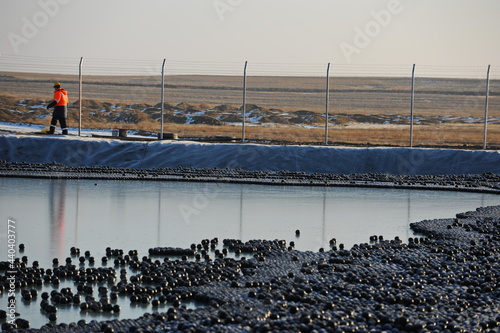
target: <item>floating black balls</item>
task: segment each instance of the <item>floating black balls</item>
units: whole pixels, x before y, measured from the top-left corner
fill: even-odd
[[[107,333],[112,333],[116,331],[111,327],[111,326],[107,324],[102,324],[100,328],[102,332]]]
[[[108,303],[105,304],[104,303],[102,308],[104,312],[112,312],[113,310],[113,305]]]
[[[22,293],[22,299],[25,301],[30,301],[32,298],[31,294],[29,291],[27,292]]]
[[[51,313],[56,313],[58,312],[58,308],[55,306],[49,304],[45,309],[46,312]]]
[[[2,331],[6,331],[4,332],[10,331],[16,328],[15,325],[14,325],[10,323],[6,322],[1,325]]]
[[[296,237],[297,236],[300,236],[300,232],[301,233],[299,229],[298,228],[295,232]]]

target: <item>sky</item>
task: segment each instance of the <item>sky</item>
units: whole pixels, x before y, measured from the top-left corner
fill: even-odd
[[[418,64],[442,66],[483,66],[500,64],[500,1],[494,0],[230,0],[0,0],[0,54],[40,57],[85,57],[111,59],[165,59],[183,61],[290,63],[385,64]]]

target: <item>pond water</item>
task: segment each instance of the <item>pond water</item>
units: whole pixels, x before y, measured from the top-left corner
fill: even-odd
[[[16,223],[16,244],[25,244],[25,250],[17,256],[27,256],[30,264],[37,259],[44,268],[52,268],[52,259],[57,257],[61,263],[70,255],[70,247],[78,247],[82,253],[88,250],[96,259],[96,266],[100,266],[106,247],[127,251],[136,249],[140,257],[148,254],[148,249],[154,247],[177,247],[188,248],[191,244],[218,237],[221,249],[223,239],[232,238],[244,241],[255,239],[281,239],[295,242],[295,249],[316,251],[329,248],[329,240],[334,238],[349,249],[353,244],[368,243],[371,235],[382,235],[386,240],[398,236],[404,241],[413,235],[408,224],[426,219],[454,217],[456,213],[473,210],[480,206],[499,205],[499,196],[491,194],[438,191],[423,191],[391,189],[302,187],[176,182],[61,180],[0,178],[0,260],[7,260],[7,231],[9,218]],[[39,301],[30,305],[19,302],[17,311],[36,328],[48,322],[47,316],[40,312]],[[60,310],[58,314],[60,322],[109,319],[109,315],[81,313],[78,308],[69,307]],[[118,300],[123,304],[121,313],[111,318],[133,318],[152,311],[151,306],[129,307],[129,300]],[[0,308],[7,308],[7,292],[0,296]],[[296,236],[296,230],[300,230],[300,236]],[[68,282],[73,289],[75,285]]]

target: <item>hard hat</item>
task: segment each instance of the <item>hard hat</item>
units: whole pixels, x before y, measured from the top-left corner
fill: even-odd
[[[54,85],[54,87],[60,87],[61,85],[61,83],[59,82],[55,82]]]

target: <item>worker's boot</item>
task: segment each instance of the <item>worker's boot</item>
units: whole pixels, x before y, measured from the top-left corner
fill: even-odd
[[[54,134],[55,128],[55,126],[51,125],[49,130],[45,132],[48,134]]]

